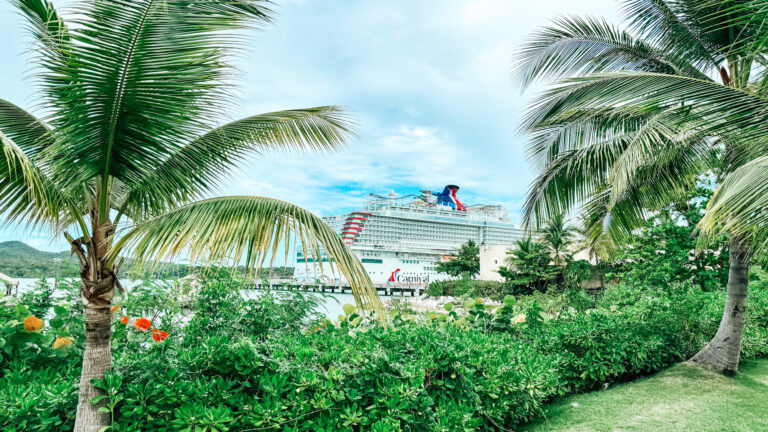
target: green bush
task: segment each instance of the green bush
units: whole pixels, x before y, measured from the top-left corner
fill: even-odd
[[[461,296],[490,298],[496,300],[500,300],[506,295],[511,294],[511,288],[503,282],[466,279],[453,280],[436,281],[429,284],[426,291],[429,296],[439,297],[440,296]]]
[[[749,283],[748,301],[746,313],[746,320],[742,350],[745,357],[755,357],[768,356],[768,280],[765,273],[761,272],[763,277],[757,277]]]
[[[225,333],[230,336],[238,334],[257,336],[265,336],[271,332],[292,330],[297,331],[309,321],[320,317],[321,296],[297,292],[259,291],[256,298],[244,299],[242,289],[242,280],[226,278],[227,279],[206,279],[202,281],[203,286],[198,293],[192,306],[195,313],[186,329],[187,336],[200,337],[205,335]]]
[[[687,358],[698,350],[715,331],[708,320],[701,320],[699,314],[706,300],[700,295],[689,295],[681,294],[677,296],[649,298],[646,302],[629,307],[602,308],[589,310],[583,313],[574,313],[563,319],[545,321],[543,328],[529,339],[546,350],[558,353],[558,368],[567,383],[570,391],[592,389],[603,383],[627,379],[655,372]]]
[[[635,285],[612,285],[597,299],[579,290],[505,298],[502,306],[488,306],[477,300],[466,301],[466,313],[455,307],[419,320],[406,306],[393,311],[390,327],[359,316],[352,306],[336,322],[316,317],[316,297],[269,293],[249,299],[223,281],[210,280],[187,300],[196,314],[187,324],[167,318],[163,325],[171,335],[163,342],[154,342],[150,332],[139,332],[119,320],[122,312],[133,318],[139,314],[172,315],[178,306],[172,303],[152,304],[152,284],[137,288],[114,316],[113,369],[98,385],[105,391],[114,420],[112,431],[155,430],[159,432],[183,430],[232,431],[274,430],[293,431],[478,431],[509,430],[541,414],[543,405],[554,397],[652,373],[685,359],[702,347],[717,329],[724,300],[723,291],[705,292],[691,282],[640,291]],[[28,313],[27,307],[1,306],[5,344],[0,382],[0,431],[63,431],[72,430],[82,341],[82,317],[59,305],[55,315],[71,324],[53,326],[50,321],[26,343],[9,343],[20,330],[18,318]],[[750,283],[743,357],[767,354],[768,284],[759,278]],[[75,342],[66,354],[58,354],[49,347],[53,333],[69,331]],[[166,286],[157,286],[157,298],[164,299]]]
[[[172,368],[167,361],[167,351],[157,347],[142,353],[142,367],[128,368],[122,372],[116,393],[122,397],[116,411],[116,430],[147,430],[170,431],[193,427],[228,427],[232,430],[279,427],[289,430],[441,430],[509,428],[539,413],[543,401],[555,394],[558,381],[551,358],[505,334],[471,334],[455,326],[414,325],[395,328],[376,327],[351,333],[330,327],[311,334],[287,333],[268,340],[245,338],[235,343],[225,343],[218,337],[205,338],[196,345],[180,347]]]

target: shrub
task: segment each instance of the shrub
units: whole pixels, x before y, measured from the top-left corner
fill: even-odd
[[[430,283],[426,290],[427,294],[434,297],[445,296],[461,296],[490,298],[496,300],[501,300],[506,295],[510,294],[511,290],[509,286],[503,282],[467,279],[462,279],[458,280],[453,280],[437,281]]]
[[[47,315],[57,299],[55,297],[55,286],[48,283],[45,278],[41,278],[36,281],[32,290],[25,292],[21,295],[20,303],[27,305],[31,314],[36,316],[43,317]]]
[[[381,431],[510,430],[540,414],[543,406],[554,397],[652,373],[690,356],[708,341],[719,323],[724,292],[705,292],[689,281],[660,289],[639,290],[636,285],[612,285],[598,300],[579,290],[505,298],[502,306],[490,307],[475,299],[467,301],[467,315],[459,316],[455,307],[418,321],[405,305],[392,312],[392,326],[384,327],[363,318],[350,306],[336,323],[316,316],[316,297],[269,293],[248,300],[238,291],[226,292],[216,279],[203,286],[192,304],[198,314],[186,325],[177,325],[166,340],[156,343],[149,332],[140,332],[114,316],[113,370],[97,385],[106,392],[107,408],[113,415],[113,431],[154,430],[158,432],[182,430],[236,431],[255,430]],[[0,430],[66,431],[72,428],[82,341],[82,317],[67,314],[64,306],[56,306],[56,317],[68,316],[68,326],[49,321],[37,332],[22,330],[28,308],[3,306],[0,310],[5,343],[0,384]],[[765,355],[768,311],[768,285],[759,278],[750,283],[743,357]],[[170,313],[172,306],[153,305],[147,297],[123,301],[127,311]],[[74,342],[61,357],[50,347],[55,335],[75,328]],[[24,332],[32,343],[14,341],[16,332]],[[137,295],[149,295],[150,290],[136,289]]]
[[[768,281],[764,272],[761,277],[756,276],[749,284],[746,318],[743,340],[743,354],[747,357],[753,357],[768,356]]]
[[[99,386],[107,391],[114,414],[114,431],[156,430],[161,432],[201,428],[212,430],[249,430],[258,429],[347,431],[360,430],[491,430],[508,429],[539,414],[543,403],[558,392],[559,380],[552,358],[504,333],[469,333],[457,326],[443,323],[370,328],[365,331],[350,331],[333,325],[309,334],[287,332],[268,339],[246,337],[234,342],[220,336],[206,336],[194,344],[155,344],[134,348],[133,356],[123,358]],[[46,413],[75,407],[76,395],[73,390],[61,393],[56,402],[42,396],[34,402]],[[22,403],[17,400],[6,409],[5,430],[27,430],[10,420],[20,420]],[[60,386],[72,389],[76,373],[59,380]],[[72,425],[57,424],[40,430],[68,430]],[[15,396],[14,392],[5,392],[0,398]]]
[[[309,321],[320,317],[322,296],[297,292],[262,291],[255,293],[253,298],[244,299],[243,280],[229,279],[203,279],[200,291],[194,298],[193,309],[195,313],[185,331],[191,337],[198,337],[208,334],[225,334],[231,336],[239,334],[258,336],[265,336],[271,332],[292,330],[297,331]]]

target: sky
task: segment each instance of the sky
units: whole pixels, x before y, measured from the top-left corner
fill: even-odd
[[[252,34],[250,52],[237,64],[242,71],[237,117],[278,110],[343,104],[355,120],[357,134],[342,151],[332,154],[301,154],[267,153],[248,161],[221,187],[221,194],[270,196],[298,204],[324,217],[357,208],[370,192],[384,195],[393,190],[397,195],[416,193],[421,189],[440,190],[447,184],[460,185],[459,198],[467,204],[504,204],[513,219],[519,219],[521,205],[534,175],[525,158],[525,139],[516,129],[535,90],[521,94],[511,79],[511,60],[516,48],[536,28],[563,14],[596,15],[618,22],[617,0],[386,0],[275,0],[276,23]],[[28,109],[35,102],[28,78],[29,43],[22,20],[5,0],[0,5],[0,97]],[[0,227],[0,241],[21,240],[41,250],[64,250],[67,243],[51,239],[47,233],[31,232],[20,227]],[[64,7],[69,1],[53,1]]]

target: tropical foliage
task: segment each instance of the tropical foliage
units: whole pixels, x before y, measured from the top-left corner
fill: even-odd
[[[529,294],[534,291],[545,291],[550,284],[554,284],[562,269],[550,263],[554,260],[550,249],[545,243],[528,239],[517,241],[517,247],[507,252],[508,256],[505,261],[505,265],[498,269],[499,274],[504,278],[511,288],[511,294]]]
[[[728,274],[728,252],[726,239],[715,243],[716,247],[697,251],[695,233],[696,228],[712,195],[712,188],[704,183],[690,192],[686,198],[671,205],[648,218],[645,226],[631,236],[618,250],[606,264],[608,279],[615,279],[624,283],[645,286],[663,287],[675,282],[690,281],[704,290],[720,290],[726,285]]]
[[[766,143],[763,117],[768,107],[764,60],[768,48],[763,1],[663,1],[625,0],[621,2],[627,25],[620,27],[595,18],[564,17],[533,34],[519,51],[515,68],[517,80],[524,88],[538,80],[555,80],[555,84],[538,97],[527,114],[523,127],[530,135],[529,153],[540,173],[531,188],[525,207],[527,221],[536,225],[563,212],[581,208],[588,239],[595,250],[608,251],[628,238],[634,229],[642,227],[649,213],[684,197],[695,184],[697,176],[706,172],[723,182],[700,226],[709,241],[723,230],[730,233],[731,296],[720,328],[710,344],[694,359],[722,371],[734,371],[737,367],[750,251],[761,245],[760,206],[749,207],[762,190],[755,185]]]
[[[551,290],[578,289],[582,282],[599,276],[598,270],[586,260],[574,261],[570,251],[574,241],[575,229],[566,225],[562,219],[559,223],[547,225],[548,233],[539,240],[529,238],[517,241],[515,248],[509,250],[503,265],[495,271],[504,278],[504,282],[471,279],[467,272],[460,274],[459,278],[451,280],[433,281],[427,286],[427,294],[431,296],[452,296],[479,297],[501,300],[507,295],[530,294],[535,291],[544,292]],[[467,249],[466,257],[452,260],[472,263],[480,258],[476,251]],[[460,263],[454,265],[459,268]]]
[[[480,267],[479,248],[474,241],[470,240],[461,246],[456,255],[452,256],[446,261],[441,261],[436,264],[436,271],[439,273],[444,273],[454,277],[461,277],[474,278],[480,271]]]
[[[577,232],[576,228],[568,223],[564,213],[560,213],[553,216],[542,229],[541,233],[543,242],[548,248],[554,265],[564,268],[568,265],[573,258],[572,253],[572,247],[574,243]]]
[[[225,278],[203,278],[198,290],[182,284],[149,283],[131,290],[112,314],[114,367],[97,385],[104,390],[104,407],[113,415],[109,431],[170,430],[244,431],[263,429],[338,431],[438,431],[449,430],[482,431],[510,430],[541,414],[543,406],[559,395],[593,389],[657,371],[683,359],[700,348],[718,323],[723,291],[706,292],[691,284],[673,284],[664,288],[612,285],[597,299],[574,292],[507,297],[500,308],[475,299],[446,309],[446,313],[426,315],[402,308],[391,313],[391,326],[360,317],[356,307],[345,304],[345,313],[332,320],[318,314],[318,297],[266,291],[248,299],[238,288],[243,280]],[[54,299],[56,312],[28,330],[29,312],[40,305],[0,306],[0,326],[4,343],[0,348],[0,427],[5,431],[65,431],[73,429],[78,364],[84,348],[83,312],[74,302],[80,287],[64,284],[65,291]],[[768,356],[768,285],[758,273],[750,297],[743,357]],[[183,297],[196,313],[189,320],[179,307]],[[55,343],[62,336],[70,343]]]

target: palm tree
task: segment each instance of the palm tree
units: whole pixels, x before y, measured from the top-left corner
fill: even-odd
[[[523,88],[538,80],[556,80],[556,84],[543,92],[531,105],[522,128],[531,135],[529,154],[540,173],[532,185],[525,206],[526,221],[535,225],[564,211],[581,208],[589,240],[595,247],[616,244],[641,225],[648,213],[682,197],[695,182],[696,175],[709,172],[729,186],[737,172],[743,184],[747,170],[762,162],[745,163],[767,152],[765,122],[768,111],[768,28],[764,13],[765,1],[623,0],[626,31],[597,18],[565,17],[538,31],[520,48],[514,70]],[[730,229],[730,273],[725,310],[717,334],[692,360],[722,372],[734,372],[738,367],[745,310],[750,251],[754,249],[755,230],[737,229],[733,213],[723,207],[721,223],[706,218],[703,227]],[[744,203],[743,189],[728,187]]]
[[[10,222],[44,229],[67,238],[80,263],[86,328],[86,337],[75,431],[96,431],[108,424],[107,414],[99,412],[102,403],[88,403],[98,394],[90,380],[103,377],[110,364],[110,306],[119,284],[120,256],[127,255],[143,263],[171,260],[187,252],[195,263],[244,265],[251,270],[263,264],[266,257],[275,257],[293,234],[311,255],[329,254],[350,283],[359,306],[381,311],[381,305],[367,273],[345,244],[321,219],[294,205],[274,199],[254,196],[211,197],[218,183],[248,155],[268,150],[303,150],[328,151],[340,148],[352,130],[341,109],[331,106],[260,114],[227,123],[226,110],[232,107],[233,53],[244,45],[243,30],[272,22],[267,0],[89,0],[77,3],[70,11],[72,19],[65,21],[48,0],[11,0],[25,18],[36,44],[34,50],[41,118],[0,99],[0,209]],[[128,227],[116,233],[119,222]]]
[[[554,265],[561,267],[565,272],[565,268],[572,259],[572,255],[568,249],[573,243],[576,232],[576,228],[567,224],[564,213],[558,213],[548,220],[542,231],[542,240],[547,246],[551,254]]]
[[[534,240],[530,237],[516,241],[516,248],[508,250],[504,263],[497,271],[512,287],[514,294],[529,294],[535,290],[543,292],[548,285],[556,278],[560,269],[550,264],[552,259],[547,246],[542,242]]]

